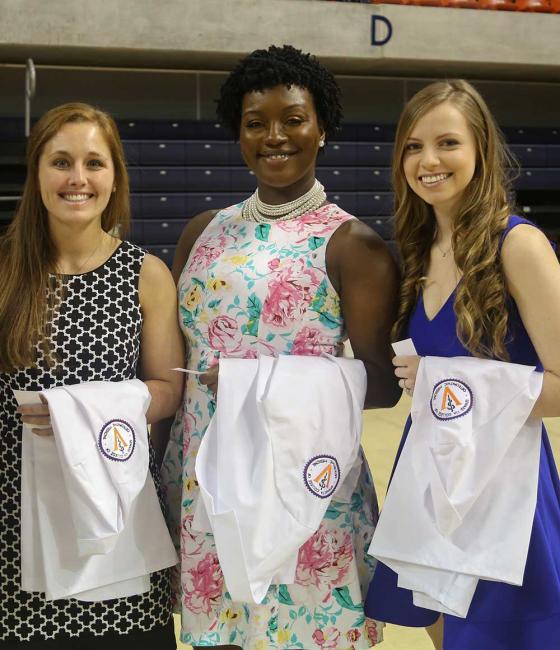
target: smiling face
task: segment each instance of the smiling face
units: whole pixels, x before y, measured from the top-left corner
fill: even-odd
[[[465,190],[474,176],[477,158],[477,146],[471,129],[462,112],[448,100],[430,110],[415,123],[406,141],[403,162],[403,169],[408,185],[419,197],[432,206],[437,214],[451,218],[456,214]]]
[[[101,222],[101,216],[111,197],[115,179],[114,167],[110,150],[102,131],[96,124],[89,122],[65,123],[56,134],[45,144],[39,160],[38,177],[41,198],[47,211],[51,225],[57,222],[71,227],[83,226],[95,221]]]
[[[260,199],[268,203],[282,203],[298,198],[312,186],[315,176],[315,168],[316,158],[324,132],[319,123],[312,96],[306,88],[280,85],[263,91],[253,91],[245,94],[242,105],[239,141],[243,157],[247,165],[257,176]]]

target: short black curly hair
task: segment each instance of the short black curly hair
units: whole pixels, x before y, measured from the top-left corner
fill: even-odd
[[[324,131],[327,140],[339,129],[342,116],[341,91],[333,75],[310,54],[306,54],[290,45],[276,46],[272,45],[267,49],[255,50],[238,63],[221,87],[219,99],[217,103],[217,115],[222,124],[231,130],[237,140],[239,136],[241,119],[241,108],[244,95],[249,92],[269,89],[279,85],[296,86],[307,89],[312,95],[319,122]]]

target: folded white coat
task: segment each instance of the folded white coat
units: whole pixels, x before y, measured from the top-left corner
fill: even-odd
[[[48,401],[54,436],[42,437],[34,435],[27,426],[23,426],[22,477],[22,590],[45,592],[47,599],[72,598],[88,601],[103,600],[143,593],[149,589],[149,573],[176,564],[177,558],[164,521],[151,475],[148,470],[149,458],[148,436],[145,416],[150,400],[147,388],[139,379],[120,382],[92,382],[47,390],[42,393]],[[38,394],[14,391],[19,403],[38,402]]]
[[[196,506],[193,528],[213,532],[219,559],[229,593],[234,601],[261,602],[272,583],[290,584],[294,582],[299,547],[309,539],[319,527],[331,498],[348,501],[357,481],[361,465],[360,440],[366,385],[365,369],[360,361],[342,358],[290,356],[285,355],[277,358],[261,356],[257,359],[221,359],[217,407],[201,444],[196,461],[196,474],[200,489],[200,497]]]
[[[398,573],[398,586],[413,590],[413,600],[416,605],[462,617],[466,616],[479,579],[499,581],[515,585],[522,584],[536,504],[542,420],[529,417],[542,388],[543,375],[532,367],[509,363],[465,357],[425,357],[420,361],[412,403],[412,425],[393,476],[369,552]]]

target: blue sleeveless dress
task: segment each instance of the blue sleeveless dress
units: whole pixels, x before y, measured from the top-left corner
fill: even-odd
[[[463,619],[450,615],[444,615],[444,650],[556,650],[560,649],[560,483],[547,433],[543,426],[536,511],[532,531],[523,585],[519,587],[496,582],[481,580],[477,586],[467,618]],[[438,612],[414,606],[411,591],[397,587],[397,574],[380,562],[377,567],[369,589],[366,604],[366,614],[370,617],[385,622],[414,627],[430,626],[438,619]],[[456,320],[453,308],[454,292],[431,321],[427,318],[421,293],[409,322],[408,334],[413,340],[419,355],[449,357],[471,355],[456,336]],[[515,304],[512,299],[509,306],[511,339],[507,346],[511,361],[518,364],[533,365],[542,370],[540,362],[519,315]],[[501,240],[518,224],[535,225],[521,217],[511,215]],[[411,424],[409,417],[397,455],[397,463]]]

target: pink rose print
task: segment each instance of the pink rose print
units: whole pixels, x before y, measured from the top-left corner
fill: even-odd
[[[191,438],[191,434],[195,427],[196,421],[194,416],[185,409],[182,414],[182,425],[183,453],[183,457],[187,456],[190,444]]]
[[[361,635],[360,631],[356,628],[352,628],[346,633],[346,637],[348,641],[348,642],[353,643],[352,644],[360,639]]]
[[[277,327],[284,327],[302,318],[320,283],[323,275],[315,269],[306,267],[300,262],[289,267],[281,269],[268,284],[268,294],[263,304],[262,315],[263,322]]]
[[[280,265],[280,259],[277,257],[272,259],[268,262],[268,268],[271,270],[276,270]]]
[[[295,335],[291,352],[292,355],[308,356],[317,356],[324,352],[331,352],[333,346],[332,339],[325,336],[318,329],[305,326]]]
[[[227,243],[226,237],[222,234],[205,237],[201,239],[194,252],[190,260],[188,267],[189,272],[196,271],[207,268],[223,253]]]
[[[206,538],[205,533],[197,533],[192,530],[192,523],[194,516],[192,513],[185,514],[184,512],[181,522],[181,543],[180,554],[183,562],[190,558],[194,558],[199,557]]]
[[[350,534],[341,530],[329,530],[322,524],[316,532],[299,550],[298,563],[296,574],[296,584],[307,586],[312,585],[318,587],[322,585],[329,585],[333,588],[344,584],[344,579],[348,572],[353,558],[353,548]]]
[[[340,633],[335,627],[327,627],[322,630],[316,629],[313,633],[312,637],[316,644],[323,650],[336,650],[338,646],[338,641],[340,637]]]
[[[235,319],[231,317],[222,315],[215,318],[208,324],[208,338],[210,346],[215,350],[225,353],[231,353],[239,350],[242,342],[242,336],[239,325]]]
[[[183,574],[183,599],[185,607],[194,613],[198,614],[202,613],[206,614],[210,614],[213,604],[221,597],[223,586],[223,575],[216,555],[208,552],[205,557],[193,568]]]
[[[377,644],[379,639],[378,638],[378,630],[377,625],[375,621],[366,617],[365,621],[366,631],[369,640],[372,645],[373,646]]]
[[[333,231],[333,223],[336,221],[342,221],[346,217],[346,213],[339,213],[337,209],[334,215],[327,205],[313,212],[308,213],[296,219],[278,222],[278,227],[287,232],[301,233],[303,241],[311,232],[314,236],[319,237]]]

